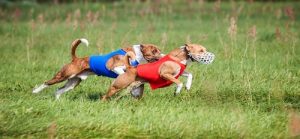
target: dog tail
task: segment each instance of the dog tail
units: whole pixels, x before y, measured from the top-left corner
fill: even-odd
[[[137,59],[136,58],[135,54],[132,52],[130,51],[126,53],[125,58],[125,64],[126,68],[127,68],[131,67],[130,63],[130,59],[133,60]]]
[[[87,47],[89,44],[89,43],[87,39],[81,38],[82,39],[77,39],[72,42],[72,46],[71,51],[72,59],[73,59],[77,58],[76,54],[76,50],[79,44],[82,43],[86,45]]]

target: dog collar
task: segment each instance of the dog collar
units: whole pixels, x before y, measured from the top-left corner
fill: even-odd
[[[133,45],[133,48],[136,55],[136,59],[138,63],[147,63],[147,61],[144,57],[141,51],[141,49],[140,45]]]

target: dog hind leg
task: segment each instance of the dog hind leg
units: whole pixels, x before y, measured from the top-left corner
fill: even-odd
[[[48,84],[47,86],[44,82],[43,84],[33,90],[32,93],[38,93],[44,89],[50,86]]]
[[[73,77],[73,78],[68,79],[67,83],[62,87],[57,90],[55,94],[56,99],[59,99],[62,94],[68,91],[74,89],[79,83],[80,85],[81,79],[77,77]]]
[[[57,72],[53,78],[45,82],[41,85],[33,90],[33,93],[38,93],[44,89],[50,86],[64,81],[68,79],[72,78],[78,74],[78,73],[82,72],[82,70],[81,66],[76,63],[71,63],[66,65],[58,72]]]
[[[38,93],[42,91],[44,89],[50,86],[51,85],[61,82],[67,79],[66,77],[62,76],[62,73],[60,72],[58,72],[52,79],[47,81],[38,87],[33,90],[32,93]]]

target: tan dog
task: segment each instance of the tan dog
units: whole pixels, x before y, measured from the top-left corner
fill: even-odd
[[[60,95],[76,87],[81,81],[86,79],[90,75],[96,74],[99,76],[104,76],[108,77],[115,78],[119,75],[124,73],[126,68],[125,63],[124,55],[128,52],[132,53],[136,56],[135,59],[131,59],[135,62],[135,64],[151,62],[155,61],[161,58],[160,51],[155,45],[151,44],[147,44],[135,45],[131,47],[127,47],[113,52],[105,55],[100,55],[81,58],[78,58],[75,53],[77,47],[81,42],[88,46],[88,41],[85,39],[76,39],[72,44],[71,52],[72,58],[72,62],[64,66],[52,79],[47,81],[43,84],[33,90],[33,93],[38,93],[47,87],[54,84],[59,83],[68,79],[67,83],[56,91],[56,98],[59,99]]]
[[[184,44],[186,45],[172,51],[167,55],[158,61],[152,63],[146,64],[142,64],[135,67],[130,66],[128,59],[132,57],[132,54],[129,53],[125,56],[127,60],[126,63],[127,69],[125,73],[117,77],[116,79],[109,88],[107,94],[102,97],[102,101],[107,99],[122,89],[127,87],[135,81],[146,82],[150,83],[151,88],[154,89],[168,86],[174,83],[177,85],[175,92],[177,95],[181,90],[184,84],[180,80],[176,79],[181,75],[186,76],[187,78],[186,89],[189,90],[191,86],[192,82],[192,74],[184,71],[186,66],[189,62],[198,61],[200,56],[206,52],[206,48],[200,45],[194,44]],[[141,94],[140,98],[143,95]],[[149,71],[146,70],[149,69]]]

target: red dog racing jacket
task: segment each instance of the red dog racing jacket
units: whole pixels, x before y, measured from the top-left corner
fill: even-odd
[[[153,90],[159,88],[165,87],[171,85],[173,82],[166,80],[161,77],[160,78],[159,72],[159,68],[163,62],[170,61],[177,63],[181,67],[180,70],[179,74],[175,77],[176,79],[182,74],[186,67],[187,66],[177,61],[173,60],[170,56],[167,55],[165,56],[159,60],[155,62],[151,63],[143,64],[137,66],[137,72],[138,76],[147,81],[150,85],[152,89]]]

